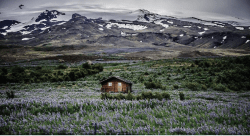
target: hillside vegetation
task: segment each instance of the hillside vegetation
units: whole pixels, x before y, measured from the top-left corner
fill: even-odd
[[[75,67],[69,67],[65,65],[59,65],[56,67],[39,66],[33,67],[24,67],[16,66],[6,69],[8,68],[1,68],[0,75],[0,82],[3,83],[8,83],[6,82],[13,83],[28,83],[45,82],[50,81],[48,82],[68,81],[74,81],[80,78],[82,78],[89,75],[95,74],[102,71],[103,69],[102,65],[97,64],[92,66],[87,63],[86,63],[81,66]]]

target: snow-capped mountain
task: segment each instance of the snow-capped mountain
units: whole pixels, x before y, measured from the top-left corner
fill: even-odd
[[[176,44],[190,46],[209,48],[249,48],[249,41],[250,39],[249,34],[250,30],[249,26],[233,26],[239,24],[235,21],[213,21],[203,20],[195,17],[183,18],[178,18],[170,16],[157,14],[143,9],[139,9],[141,10],[119,13],[124,16],[124,19],[115,19],[105,20],[101,18],[94,19],[74,13],[69,21],[64,18],[66,14],[56,10],[47,10],[41,13],[38,17],[33,17],[29,22],[20,22],[13,20],[4,20],[0,22],[0,33],[3,44],[16,44],[38,46],[50,44],[57,46],[66,45],[64,44],[71,45],[83,44],[92,45],[102,45],[133,46],[143,44],[158,46],[171,46]]]
[[[39,16],[35,18],[33,17],[30,21],[22,23],[14,20],[5,20],[0,22],[0,31],[2,35],[6,35],[7,33],[18,32],[22,34],[23,35],[25,35],[33,33],[39,33],[51,27],[51,26],[63,24],[66,21],[60,21],[60,16],[62,16],[66,14],[55,10],[50,11],[46,10],[47,11],[42,12]]]

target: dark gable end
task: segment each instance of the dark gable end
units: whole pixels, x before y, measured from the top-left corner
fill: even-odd
[[[111,77],[110,77],[104,80],[100,81],[101,84],[109,80],[110,79],[115,78],[120,80],[124,82],[130,84],[134,84],[130,81],[117,76],[113,76]]]

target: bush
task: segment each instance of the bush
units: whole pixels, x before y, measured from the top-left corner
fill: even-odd
[[[178,89],[179,87],[179,86],[175,84],[174,86],[173,84],[174,89]]]
[[[70,81],[71,80],[69,76],[68,75],[64,75],[63,79],[65,80],[63,81]]]
[[[6,90],[7,99],[13,99],[15,96],[14,91],[9,91],[11,92],[7,91]]]
[[[75,73],[72,71],[69,73],[69,76],[71,80],[71,81],[75,81],[76,79]]]
[[[127,100],[134,100],[135,99],[134,95],[129,92],[126,97]]]
[[[96,64],[92,66],[92,69],[97,69],[99,71],[97,72],[102,72],[103,70],[103,65],[99,64]]]
[[[142,95],[142,99],[153,99],[153,95],[151,91],[147,92],[142,92],[141,97]]]
[[[107,99],[107,92],[103,93],[101,93],[101,98],[102,100]]]
[[[170,96],[167,92],[164,92],[160,95],[163,95],[161,96],[167,100],[170,100]]]
[[[57,66],[56,70],[57,69],[66,69],[67,67],[67,66],[60,64],[62,65]]]
[[[62,75],[64,74],[60,71],[57,71],[57,75],[60,76],[58,75]]]
[[[117,100],[121,100],[121,98],[117,95],[113,96],[113,98]]]
[[[203,84],[202,87],[201,85],[202,90],[207,90],[207,86]]]
[[[153,82],[145,82],[144,84],[147,89],[153,89],[151,88],[157,89],[158,88],[162,89],[163,88],[161,84],[158,82],[157,83]]]
[[[117,96],[122,100],[127,98],[122,94],[120,92]]]
[[[82,64],[82,68],[89,69],[91,69],[91,65],[88,64],[90,63],[85,62],[87,63]]]
[[[5,68],[3,68],[1,69],[2,73],[0,74],[4,75],[7,75],[8,74],[8,70]]]
[[[181,92],[179,92],[180,100],[183,100],[181,101],[185,100],[185,97],[183,93]]]
[[[185,85],[186,87],[192,90],[198,90],[199,84],[195,82],[187,82]]]
[[[43,68],[41,66],[37,66],[36,68],[35,66],[35,70],[41,70]]]
[[[225,92],[227,88],[222,84],[220,83],[218,84],[216,84],[213,88],[214,90],[221,91]]]
[[[163,97],[160,93],[156,92],[154,97],[159,100],[162,101]]]
[[[76,78],[80,78],[83,77],[81,72],[79,71],[78,70],[75,74]]]
[[[143,99],[141,95],[137,95],[136,98],[136,100],[142,100]]]
[[[26,70],[23,68],[18,66],[14,66],[16,67],[13,67],[11,71],[13,72],[11,73],[22,73]]]
[[[204,62],[203,65],[203,67],[210,67],[212,65],[210,63],[206,62]]]
[[[4,75],[0,75],[0,83],[7,83],[7,77]]]

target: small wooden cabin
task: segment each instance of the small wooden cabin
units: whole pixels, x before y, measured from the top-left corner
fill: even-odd
[[[129,81],[120,77],[115,76],[111,76],[113,77],[110,77],[102,81],[99,82],[103,85],[102,86],[101,91],[104,92],[120,92],[127,93],[128,91],[132,92],[132,82]]]

